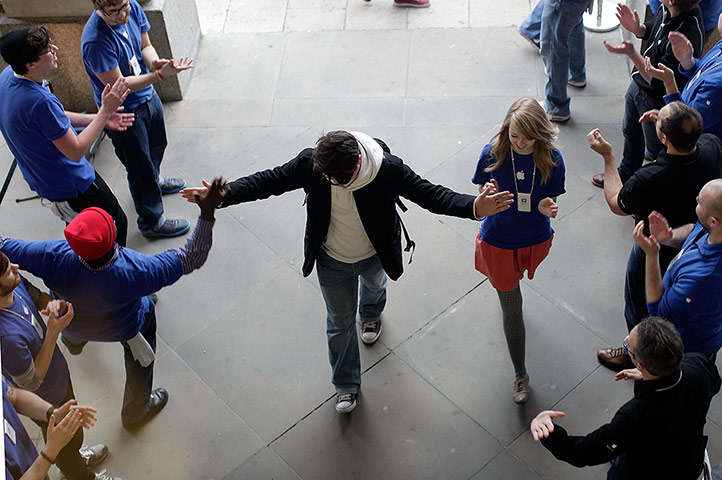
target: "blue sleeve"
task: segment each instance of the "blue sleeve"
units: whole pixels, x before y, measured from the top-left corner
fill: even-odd
[[[144,12],[142,8],[136,1],[137,0],[132,0],[131,2],[133,13],[142,33],[147,33],[150,29],[150,25]]]
[[[64,112],[64,108],[58,99],[53,96],[50,98],[45,98],[41,101],[36,102],[33,106],[29,116],[34,119],[40,132],[51,142],[63,137],[71,126],[70,118]]]
[[[173,285],[183,274],[181,258],[171,249],[155,255],[147,255],[126,248],[125,262],[127,262],[124,273],[126,283],[133,286],[133,296],[144,296],[155,292],[166,286]]]
[[[554,150],[552,154],[554,160],[556,164],[552,171],[547,183],[547,197],[556,197],[565,193],[565,165],[561,154],[558,150]]]
[[[34,361],[28,346],[18,335],[11,335],[9,336],[3,336],[0,342],[0,348],[2,352],[2,358],[3,370],[13,376],[18,376],[26,373]]]
[[[10,238],[0,237],[0,249],[9,259],[13,263],[17,263],[21,269],[27,271],[40,278],[44,278],[47,272],[54,272],[56,265],[53,254],[60,241],[54,240],[31,242]]]
[[[688,78],[691,78],[695,72],[699,69],[701,65],[702,59],[694,57],[693,59],[695,63],[691,69],[687,70],[683,70],[681,63],[678,63],[677,67],[676,72]]]
[[[675,92],[677,93],[666,95],[663,96],[664,100],[666,104],[673,103],[671,102],[679,101],[684,102],[680,92]]]
[[[117,45],[111,42],[109,38],[104,38],[100,36],[96,36],[93,40],[83,44],[82,53],[84,60],[94,73],[104,73],[119,67],[120,52],[118,50]]]
[[[655,15],[656,15],[660,7],[660,0],[649,0],[649,5],[654,16]]]
[[[491,153],[492,145],[491,143],[485,146],[482,151],[478,160],[475,172],[471,180],[474,185],[482,185],[487,182],[492,178],[491,172],[483,171],[494,163],[494,158]]]

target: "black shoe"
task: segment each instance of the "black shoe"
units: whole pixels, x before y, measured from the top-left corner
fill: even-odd
[[[147,422],[149,420],[162,410],[168,402],[169,396],[168,392],[163,388],[157,388],[151,392],[149,400],[145,407],[145,413],[138,418],[132,421],[123,421],[124,428],[128,430],[136,428]]]

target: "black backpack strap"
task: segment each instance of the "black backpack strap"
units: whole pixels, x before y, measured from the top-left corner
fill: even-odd
[[[415,243],[410,237],[403,221],[400,215],[397,214],[403,231],[406,243],[406,247],[404,249],[405,252],[411,252],[409,263],[411,265],[413,258],[413,254],[415,250]],[[408,209],[402,201],[398,197],[395,202],[404,214]]]

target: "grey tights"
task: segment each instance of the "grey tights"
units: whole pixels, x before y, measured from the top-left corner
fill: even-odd
[[[503,328],[509,352],[515,371],[516,379],[524,378],[527,374],[525,364],[525,328],[522,311],[522,297],[519,285],[517,288],[511,291],[504,292],[497,290],[503,314]]]

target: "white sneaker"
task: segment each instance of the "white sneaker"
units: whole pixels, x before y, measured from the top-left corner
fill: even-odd
[[[375,343],[379,338],[381,333],[382,327],[382,323],[381,319],[374,322],[363,322],[361,326],[361,339],[363,343],[367,345],[371,345]]]
[[[118,477],[112,477],[106,474],[106,470],[105,469],[100,472],[95,473],[95,480],[123,480],[122,478]]]
[[[99,444],[91,447],[83,444],[79,450],[79,453],[84,460],[87,466],[92,466],[96,465],[100,463],[107,457],[108,453],[108,447],[103,444]]]
[[[356,400],[357,394],[343,394],[337,396],[335,407],[336,410],[339,414],[352,412],[356,406]]]

